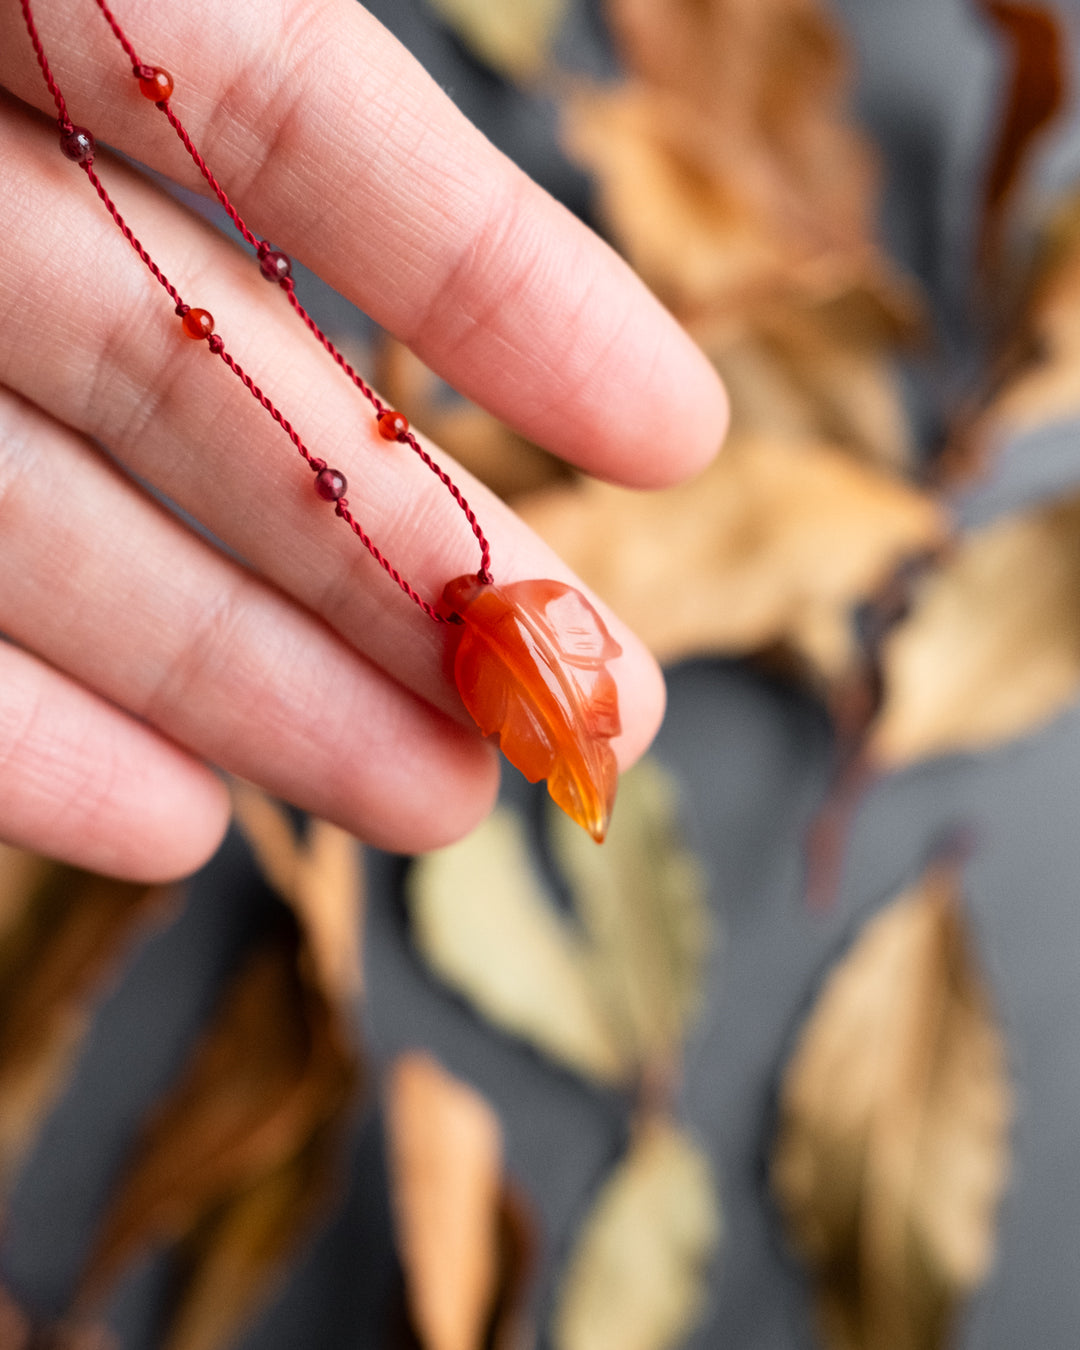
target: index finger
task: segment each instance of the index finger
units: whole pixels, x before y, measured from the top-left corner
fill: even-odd
[[[672,482],[700,469],[718,448],[727,421],[721,384],[700,351],[613,251],[522,173],[472,126],[399,43],[353,0],[281,0],[281,4],[231,5],[212,0],[163,5],[147,0],[119,0],[117,16],[143,61],[168,68],[176,83],[172,103],[210,165],[253,228],[293,254],[406,343],[446,380],[532,439],[593,473],[644,488]],[[92,0],[38,0],[38,26],[76,122],[132,156],[184,182],[202,183],[166,121],[140,96],[127,59]],[[15,5],[0,9],[0,79],[22,99],[52,110]]]

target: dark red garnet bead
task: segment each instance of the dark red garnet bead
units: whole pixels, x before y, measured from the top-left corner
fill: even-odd
[[[268,280],[275,282],[280,282],[290,278],[292,271],[292,265],[289,256],[283,252],[263,246],[259,251],[259,264],[262,275]]]
[[[182,317],[182,327],[185,335],[194,340],[208,339],[213,332],[214,324],[212,315],[207,310],[196,308],[190,308]]]
[[[156,103],[165,102],[171,97],[174,87],[173,80],[170,74],[162,68],[142,66],[138,68],[137,74],[140,90],[144,97]]]
[[[379,434],[388,441],[402,440],[409,430],[408,420],[398,411],[391,409],[386,409],[377,416],[377,426]]]
[[[320,498],[327,501],[337,501],[342,498],[347,489],[347,481],[343,475],[335,469],[326,467],[319,472],[314,481],[315,491]]]
[[[87,129],[77,126],[73,126],[67,131],[60,134],[60,147],[62,152],[68,159],[80,163],[87,163],[92,159],[95,152],[95,142],[93,136]]]

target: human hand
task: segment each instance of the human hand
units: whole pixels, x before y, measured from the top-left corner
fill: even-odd
[[[446,631],[418,612],[314,495],[288,440],[204,346],[182,340],[168,300],[111,222],[79,168],[59,155],[54,110],[15,4],[0,12],[0,572],[0,735],[0,838],[91,867],[146,880],[174,877],[200,864],[215,848],[229,816],[219,765],[386,848],[418,852],[461,836],[489,810],[497,784],[496,757],[467,720],[446,671]],[[249,223],[404,340],[444,378],[528,436],[589,471],[639,487],[662,486],[700,469],[719,445],[726,413],[722,390],[703,357],[610,250],[526,178],[469,125],[400,45],[352,0],[284,0],[280,6],[124,1],[118,16],[143,58],[174,76],[173,106]],[[446,580],[476,567],[475,542],[452,502],[423,468],[377,437],[369,408],[239,250],[149,181],[99,149],[94,163],[138,236],[191,303],[209,308],[228,347],[320,455],[349,477],[352,511],[421,593],[436,601]],[[74,120],[98,138],[192,188],[202,183],[166,121],[137,92],[128,63],[92,0],[36,0],[37,25]],[[649,744],[663,711],[663,680],[642,645],[611,617],[624,732],[614,747],[625,766]],[[508,509],[435,451],[470,499],[491,542],[497,578],[574,578]],[[136,478],[175,503],[234,554],[238,562],[157,504]]]

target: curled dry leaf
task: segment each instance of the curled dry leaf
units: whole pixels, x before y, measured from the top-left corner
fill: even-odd
[[[62,1087],[88,1023],[89,1007],[111,970],[119,964],[135,932],[152,915],[163,916],[168,908],[169,890],[101,877],[10,850],[3,851],[0,892],[0,1194],[9,1182],[36,1130]]]
[[[427,1350],[515,1350],[532,1340],[520,1303],[531,1272],[533,1247],[520,1220],[519,1206],[503,1176],[502,1135],[498,1117],[485,1099],[421,1051],[400,1056],[392,1065],[385,1085],[386,1123],[397,1244],[404,1271],[410,1319],[419,1343]]]
[[[1020,312],[1010,329],[1012,340],[1003,357],[994,392],[979,414],[961,426],[946,448],[942,468],[942,479],[951,484],[961,484],[985,472],[1009,439],[1047,423],[1080,415],[1080,192],[1065,200],[1054,214],[1042,236]]]
[[[919,759],[948,752],[981,750],[1040,726],[1074,701],[1080,682],[1080,496],[1068,501],[995,523],[961,541],[941,568],[925,579],[910,616],[895,629],[883,647],[884,700],[880,713],[870,731],[866,754],[873,767],[893,769]]]
[[[318,978],[327,995],[346,1003],[359,992],[361,981],[361,931],[364,896],[360,846],[352,836],[329,822],[311,818],[305,837],[298,837],[284,808],[253,785],[234,779],[231,786],[234,816],[270,886],[292,907],[304,929]]]
[[[777,298],[825,301],[851,291],[868,291],[892,307],[893,274],[872,241],[877,176],[869,150],[845,118],[848,65],[835,25],[814,0],[684,0],[662,5],[652,0],[611,0],[608,9],[617,45],[630,76],[621,88],[582,94],[570,107],[565,131],[569,150],[596,178],[601,216],[635,268],[684,322],[693,325],[710,314],[745,314]]]
[[[646,759],[622,777],[619,806],[602,850],[551,811],[552,841],[572,898],[574,917],[563,917],[535,867],[520,816],[502,807],[466,841],[416,861],[406,889],[416,940],[430,967],[498,1026],[524,1038],[564,1065],[605,1082],[626,1082],[643,1075],[661,1084],[678,1060],[679,1043],[699,1002],[710,924],[700,870],[679,836],[674,789],[656,764]]]
[[[305,1232],[335,1167],[338,1130],[348,1116],[355,1080],[354,1062],[334,1009],[320,989],[303,974],[303,939],[293,919],[281,910],[280,919],[245,960],[179,1082],[151,1118],[115,1194],[83,1275],[79,1306],[97,1303],[125,1264],[147,1246],[168,1241],[190,1243],[187,1281],[176,1309],[175,1326],[186,1331],[169,1350],[226,1346],[275,1272],[282,1257]]]
[[[535,78],[545,67],[549,52],[567,8],[567,0],[499,0],[496,5],[487,0],[429,0],[430,5],[461,37],[476,55],[497,71],[510,78],[519,80]]]
[[[1009,86],[994,155],[985,176],[984,209],[979,246],[980,263],[985,273],[990,271],[1000,258],[1008,210],[1018,190],[1035,142],[1064,106],[1067,95],[1067,38],[1061,21],[1048,5],[1033,4],[1031,0],[977,0],[977,6],[997,31],[1009,50]]]
[[[938,866],[872,919],[830,977],[806,1023],[783,1077],[771,1176],[790,1239],[814,1272],[822,1331],[829,1350],[943,1350],[958,1302],[985,1274],[993,1252],[997,1207],[1008,1170],[1011,1103],[1005,1051],[967,935],[955,874]]]
[[[853,657],[851,618],[854,607],[874,594],[905,559],[936,549],[946,535],[943,510],[927,495],[878,470],[856,463],[824,443],[797,444],[765,437],[734,438],[710,468],[695,482],[648,496],[597,482],[539,495],[522,504],[523,516],[642,637],[661,660],[672,661],[698,654],[744,654],[783,642],[802,654],[828,679],[841,675]]]
[[[680,1344],[699,1318],[705,1298],[708,1267],[719,1240],[720,1224],[713,1180],[707,1159],[690,1139],[667,1120],[648,1117],[637,1126],[628,1153],[605,1182],[585,1223],[562,1281],[553,1326],[554,1350],[667,1350]]]

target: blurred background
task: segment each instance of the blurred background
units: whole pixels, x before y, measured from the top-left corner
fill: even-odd
[[[670,711],[652,756],[624,779],[610,839],[599,851],[510,769],[496,816],[460,846],[417,860],[382,855],[238,783],[235,829],[205,871],[168,891],[129,886],[0,849],[0,1350],[270,1350],[421,1347],[425,1350],[938,1350],[1072,1350],[1080,1323],[1080,981],[1080,718],[1080,123],[1074,89],[1080,10],[1074,0],[377,0],[369,6],[496,144],[618,248],[710,354],[731,389],[730,447],[696,484],[648,496],[584,482],[458,397],[310,275],[297,279],[305,303],[397,408],[502,493],[645,638],[669,669]]]

